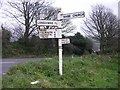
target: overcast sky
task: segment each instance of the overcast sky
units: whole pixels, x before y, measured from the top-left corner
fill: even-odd
[[[113,13],[116,15],[118,15],[118,3],[120,0],[53,0],[54,3],[52,4],[56,7],[60,7],[61,8],[63,13],[70,13],[74,12],[85,11],[86,18],[87,17],[88,17],[89,14],[91,10],[91,6],[93,6],[97,4],[101,4],[113,10]],[[78,31],[82,33],[81,26],[83,26],[83,19],[86,19],[84,18],[80,18],[76,19],[72,19],[73,25],[74,23],[77,27],[76,33]]]
[[[87,13],[89,12],[90,9],[91,11],[91,6],[94,5],[98,4],[102,4],[109,8],[111,8],[115,14],[119,13],[117,12],[118,8],[118,1],[120,0],[53,0],[55,6],[57,7],[61,7],[63,12],[67,12],[65,13],[69,12],[73,12],[84,11]]]
[[[70,13],[82,11],[85,11],[86,17],[88,17],[88,13],[89,14],[91,10],[91,6],[93,6],[97,4],[102,4],[111,9],[112,9],[114,14],[117,15],[118,15],[118,1],[120,1],[120,0],[49,0],[53,2],[53,6],[58,7],[60,7],[61,8],[63,13]],[[76,32],[78,31],[82,33],[82,31],[80,27],[83,25],[83,22],[82,22],[84,18],[79,18],[77,19],[72,19],[73,24],[77,26]],[[2,14],[1,9],[0,11],[0,17],[1,21],[0,19],[0,24],[3,23],[7,23],[8,20],[5,20],[5,18]],[[6,0],[3,1],[6,2]],[[3,6],[4,8],[4,3]]]

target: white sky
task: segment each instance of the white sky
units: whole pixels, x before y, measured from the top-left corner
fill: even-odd
[[[89,14],[91,10],[91,6],[93,6],[97,4],[102,4],[111,9],[112,9],[114,14],[117,15],[118,15],[118,1],[120,1],[120,0],[51,0],[49,1],[53,1],[53,6],[58,7],[60,7],[61,8],[63,13],[70,13],[82,11],[86,11],[85,12],[86,17],[88,17],[88,13]],[[76,25],[77,28],[75,32],[79,32],[78,31],[82,33],[83,33],[81,29],[81,26],[83,26],[83,19],[86,19],[84,18],[79,18],[75,19],[72,19],[73,24]],[[7,18],[6,20],[5,17],[6,16],[2,15],[2,11],[0,9],[0,17],[1,21],[0,19],[0,24],[3,23],[3,24],[8,22]],[[6,0],[3,1],[6,2]],[[4,8],[4,5],[3,6]]]
[[[91,6],[94,5],[98,4],[102,4],[109,8],[111,8],[114,12],[116,15],[118,13],[117,9],[118,11],[117,7],[118,9],[118,1],[120,0],[52,0],[54,3],[53,2],[54,6],[59,7],[61,7],[63,12],[68,13],[68,12],[72,12],[85,11],[86,13],[90,12],[88,11],[91,10]]]

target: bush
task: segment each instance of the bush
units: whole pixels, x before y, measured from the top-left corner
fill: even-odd
[[[85,51],[87,51],[91,53],[92,53],[92,41],[91,41],[87,38],[83,37],[80,33],[77,33],[73,36],[67,37],[70,38],[71,44],[67,45],[63,45],[63,47],[64,51],[63,49],[65,55],[66,53],[67,55],[70,54],[68,55],[72,54],[79,55],[83,55]]]

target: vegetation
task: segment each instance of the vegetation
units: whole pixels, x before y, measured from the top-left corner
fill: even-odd
[[[5,10],[7,11],[6,13],[11,16],[16,20],[18,21],[19,24],[18,24],[20,26],[19,23],[20,24],[22,25],[21,27],[24,27],[24,29],[22,28],[18,30],[19,29],[15,30],[18,31],[16,32],[23,35],[22,39],[23,39],[24,44],[27,44],[28,39],[32,33],[36,30],[37,26],[36,28],[36,23],[34,23],[34,20],[36,20],[36,18],[41,18],[40,15],[42,13],[47,13],[44,15],[45,17],[41,19],[50,19],[50,17],[54,17],[55,13],[55,8],[54,10],[52,6],[50,6],[49,2],[45,1],[37,1],[39,0],[35,1],[37,0],[33,1],[23,1],[19,0],[15,2],[13,1],[6,1],[8,2],[10,6],[8,7],[16,11],[17,13],[12,12],[14,11]]]
[[[46,60],[34,62],[31,62],[19,65],[16,66],[11,68],[7,74],[8,75],[3,76],[3,88],[117,88],[118,86],[118,57],[114,55],[99,55],[93,54],[91,55],[83,55],[85,56],[70,58],[72,57],[64,57],[63,64],[63,76],[59,76],[58,73],[58,62],[57,57],[55,57],[51,60]],[[37,80],[41,81],[38,84],[32,85],[30,83]]]
[[[12,1],[14,2],[8,2],[13,9],[15,9],[20,12],[20,16],[24,18],[24,20],[23,21],[20,17],[16,17],[18,16],[18,13],[11,13],[8,11],[10,15],[14,16],[15,19],[25,27],[24,29],[20,26],[13,29],[14,35],[2,25],[1,26],[2,32],[3,34],[2,39],[3,52],[2,50],[3,56],[3,58],[10,57],[24,57],[29,55],[29,57],[42,56],[43,56],[44,53],[44,56],[49,55],[47,56],[53,55],[51,56],[57,55],[58,51],[57,52],[58,44],[57,46],[58,42],[57,39],[41,39],[37,36],[38,34],[36,30],[35,32],[36,28],[42,29],[39,27],[41,26],[36,26],[36,23],[33,23],[35,19],[36,14],[38,18],[42,18],[40,14],[44,12],[46,14],[43,19],[52,20],[56,20],[57,18],[58,9],[54,8],[43,1],[39,2],[40,1],[35,1],[34,3],[30,1],[24,1],[16,2]],[[92,12],[90,13],[90,17],[85,20],[84,22],[87,28],[88,29],[84,28],[86,33],[86,35],[92,36],[91,37],[99,40],[100,42],[100,51],[103,53],[119,52],[118,47],[119,42],[118,41],[119,35],[118,30],[120,29],[119,26],[118,21],[116,17],[112,12],[111,10],[102,5],[97,5],[92,8]],[[91,53],[92,51],[92,41],[88,38],[83,37],[80,33],[77,33],[73,36],[69,36],[66,38],[70,38],[71,42],[69,45],[63,45],[63,51],[64,55],[82,55],[86,53]],[[73,31],[76,28],[72,24],[70,20],[63,20],[62,23],[62,33],[65,34]],[[18,37],[18,41],[14,42],[10,42],[11,38],[11,37],[16,36]],[[44,27],[46,29],[51,28],[53,27]],[[65,37],[64,35],[63,39]],[[21,6],[22,4],[22,8]]]
[[[2,40],[3,38],[2,43],[2,54],[3,58],[14,57],[34,57],[38,56],[42,57],[51,56],[57,55],[57,51],[58,45],[57,46],[58,40],[56,39],[41,39],[37,36],[33,35],[32,37],[28,39],[27,44],[26,46],[24,43],[24,41],[21,37],[18,41],[10,42],[11,32],[7,30],[4,30],[3,28],[2,33],[3,33]],[[83,55],[85,51],[93,50],[92,49],[92,42],[88,39],[84,37],[79,33],[77,33],[73,36],[69,36],[68,38],[70,38],[71,42],[71,44],[69,45],[63,45],[64,55]]]
[[[116,53],[120,51],[120,50],[117,50],[117,45],[118,47],[119,42],[117,42],[119,35],[118,30],[120,30],[120,25],[115,15],[107,8],[101,5],[96,5],[98,6],[93,7],[92,13],[90,14],[90,18],[86,19],[84,22],[87,28],[86,32],[86,36],[88,34],[93,38],[98,39],[100,42],[100,50],[102,53],[98,54],[92,53],[92,47],[93,43],[90,39],[83,36],[79,33],[77,33],[73,36],[68,36],[67,38],[70,38],[71,43],[67,45],[63,45],[63,52],[64,56],[63,65],[63,76],[59,76],[58,73],[58,62],[57,57],[53,57],[52,60],[46,60],[26,63],[24,64],[20,64],[16,66],[11,68],[7,73],[8,74],[4,75],[2,80],[3,82],[3,88],[59,88],[117,88],[118,86],[118,60],[120,57],[117,57]],[[3,58],[12,57],[39,57],[56,56],[58,53],[57,49],[58,47],[58,39],[40,39],[36,30],[37,28],[41,29],[41,27],[36,25],[36,18],[33,17],[35,17],[46,20],[57,20],[57,14],[59,11],[43,1],[44,2],[35,1],[34,3],[30,1],[24,1],[16,2],[12,1],[14,2],[8,2],[12,8],[17,10],[20,13],[16,13],[8,11],[8,13],[14,17],[18,22],[19,26],[11,30],[7,29],[1,25],[2,33],[2,56]],[[76,28],[72,24],[70,20],[63,20],[62,23],[62,33],[65,34],[73,31]],[[29,83],[37,80],[41,81],[38,84],[32,85]],[[19,39],[17,41],[11,42],[11,41],[14,35],[15,36]],[[53,28],[55,27],[53,27],[45,26],[44,29]],[[43,14],[44,13],[46,15],[41,15],[41,13]],[[66,38],[64,35],[63,34],[63,38]],[[103,53],[106,52],[107,54]],[[20,16],[22,17],[17,17]],[[44,17],[39,17],[42,16]]]
[[[86,27],[85,29],[84,27],[84,32],[91,37],[93,37],[98,40],[99,40],[100,44],[100,50],[102,53],[107,51],[108,52],[114,52],[118,50],[118,39],[119,33],[118,33],[120,29],[118,21],[117,16],[113,14],[112,10],[111,10],[108,8],[104,6],[99,4],[100,5],[96,5],[92,7],[91,14],[90,12],[88,19],[87,17],[85,21],[84,22],[84,23]]]

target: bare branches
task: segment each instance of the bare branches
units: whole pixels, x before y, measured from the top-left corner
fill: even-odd
[[[26,25],[21,21],[20,21],[18,16],[13,14],[12,12],[8,11],[6,11],[14,17],[12,18],[14,18],[20,23],[24,25]]]
[[[4,0],[0,0],[0,8],[1,8]]]
[[[66,28],[66,29],[61,32],[64,34],[71,33],[76,27],[73,25],[70,26]]]
[[[8,2],[10,6],[22,13],[23,13],[23,8],[20,8],[22,7],[18,5],[21,3],[18,3]]]
[[[13,13],[13,11],[9,11],[7,10],[8,13],[22,25],[23,25],[25,30],[24,31],[23,37],[27,38],[34,32],[36,28],[35,21],[37,16],[44,12],[45,12],[46,7],[50,6],[49,5],[49,3],[44,0],[39,1],[39,0],[34,1],[30,0],[17,0],[19,1],[8,2],[8,3],[12,8],[14,11]],[[47,7],[46,13],[48,13],[44,15],[46,15],[46,18],[45,19],[50,17],[54,15],[53,11],[48,8]],[[19,31],[15,31],[18,33],[19,33]],[[17,29],[20,30],[22,29]]]
[[[92,8],[92,11],[90,15],[89,14],[89,19],[84,20],[84,23],[87,28],[85,31],[85,28],[83,28],[88,36],[90,33],[90,36],[94,37],[99,38],[101,44],[101,48],[102,52],[104,50],[104,46],[106,45],[108,38],[110,41],[110,39],[115,37],[117,30],[118,25],[117,23],[117,19],[115,15],[113,14],[111,10],[107,8],[102,5],[96,5],[96,6]]]
[[[73,25],[70,20],[62,20],[62,33],[64,34],[71,33],[75,30],[76,26]]]

